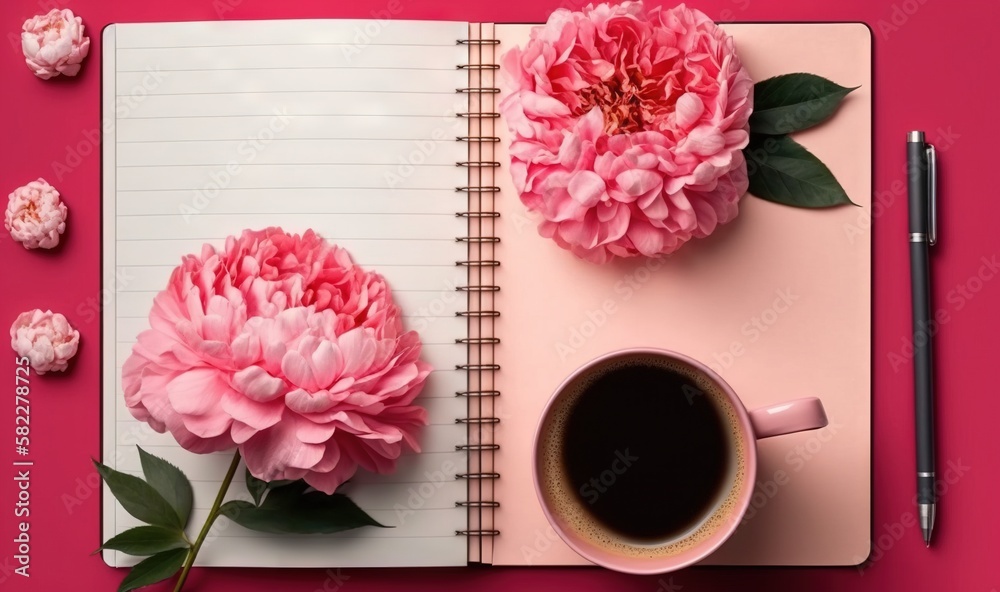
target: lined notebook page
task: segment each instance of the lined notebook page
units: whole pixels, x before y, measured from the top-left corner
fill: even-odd
[[[299,234],[310,228],[350,251],[359,265],[385,275],[411,328],[419,330],[424,341],[423,358],[435,368],[419,400],[429,411],[430,423],[421,436],[423,454],[405,456],[392,476],[361,473],[341,489],[379,521],[394,528],[366,528],[328,536],[274,536],[251,532],[221,517],[199,556],[199,565],[300,567],[464,565],[467,559],[466,540],[454,531],[466,528],[466,512],[454,504],[466,497],[466,483],[454,477],[466,468],[466,455],[454,448],[465,441],[465,429],[454,420],[465,415],[465,400],[453,396],[466,385],[467,375],[454,367],[467,361],[465,347],[454,342],[465,334],[465,324],[455,315],[465,304],[453,290],[467,279],[455,262],[465,258],[465,247],[454,238],[466,234],[464,220],[454,215],[465,208],[465,196],[454,189],[467,183],[465,170],[454,164],[466,159],[465,145],[454,140],[467,131],[456,114],[465,110],[464,75],[465,48],[455,43],[467,35],[465,23],[389,21],[262,21],[112,25],[104,31],[103,273],[116,273],[118,289],[103,318],[103,462],[122,471],[141,474],[136,444],[182,468],[193,482],[196,506],[188,531],[196,531],[204,521],[232,455],[228,452],[204,456],[181,449],[168,434],[162,436],[131,417],[124,405],[120,371],[138,334],[146,328],[153,299],[184,254],[199,252],[205,242],[221,246],[226,236],[274,225]],[[103,540],[137,524],[104,489]],[[104,552],[109,565],[132,565],[136,559],[117,552]],[[240,471],[228,498],[249,499]]]

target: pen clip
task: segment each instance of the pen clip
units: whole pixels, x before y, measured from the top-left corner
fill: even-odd
[[[928,173],[927,177],[928,183],[928,246],[934,246],[937,241],[937,177],[936,150],[932,144],[926,144],[926,150]]]

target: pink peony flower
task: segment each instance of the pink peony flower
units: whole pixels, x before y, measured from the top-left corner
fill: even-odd
[[[272,228],[228,238],[222,252],[206,244],[199,255],[187,255],[173,272],[168,287],[156,296],[149,318],[152,329],[142,332],[122,370],[125,399],[131,414],[161,432],[168,430],[186,450],[203,453],[238,447],[251,473],[262,480],[303,479],[313,487],[330,494],[360,467],[380,474],[393,470],[404,444],[417,451],[416,430],[426,422],[426,410],[411,404],[422,388],[431,368],[419,359],[421,344],[416,332],[403,332],[401,316],[384,278],[354,265],[347,251],[327,243],[310,230],[300,237]]]
[[[14,239],[19,242],[27,249],[41,248],[50,249],[58,245],[61,235],[66,229],[67,208],[61,201],[59,192],[43,179],[39,179],[17,189],[9,195],[9,201],[5,212],[4,225]]]
[[[545,26],[535,27],[525,48],[513,48],[501,58],[508,90],[499,106],[513,138],[510,150],[512,177],[524,205],[542,215],[539,232],[585,260],[602,263],[614,257],[669,254],[693,237],[704,237],[737,214],[738,202],[749,186],[742,149],[747,145],[754,84],[735,52],[734,41],[701,12],[683,7],[645,12],[640,1],[617,5],[589,6],[579,13],[556,9]]]
[[[73,329],[64,315],[47,310],[34,309],[20,314],[10,328],[11,346],[19,357],[26,357],[31,367],[40,375],[53,371],[66,371],[69,361],[77,354],[80,336],[78,331]]]
[[[23,54],[27,65],[39,78],[47,79],[60,75],[75,76],[79,71],[83,60],[89,53],[90,39],[85,35],[81,17],[76,17],[70,9],[52,9],[48,14],[35,16],[25,22],[22,28],[21,41]]]

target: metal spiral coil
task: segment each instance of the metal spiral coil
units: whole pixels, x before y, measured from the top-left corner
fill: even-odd
[[[469,86],[454,89],[457,93],[467,96],[470,103],[467,111],[456,113],[456,117],[469,123],[469,135],[455,137],[456,141],[469,144],[468,159],[454,163],[468,170],[469,185],[456,187],[456,192],[467,194],[467,210],[456,212],[456,216],[467,220],[468,234],[454,239],[467,246],[468,257],[454,263],[467,269],[469,284],[455,287],[455,291],[466,294],[470,310],[456,311],[456,316],[467,320],[469,329],[467,336],[455,339],[455,343],[469,348],[467,363],[455,365],[455,369],[468,372],[469,380],[464,390],[456,391],[454,396],[467,398],[470,417],[457,418],[455,423],[466,425],[469,432],[468,443],[455,445],[456,450],[478,455],[491,454],[501,446],[492,442],[480,442],[481,434],[500,422],[499,417],[490,417],[487,409],[492,409],[492,399],[501,395],[485,377],[500,370],[500,366],[494,363],[488,349],[500,345],[501,339],[492,335],[493,320],[500,316],[499,311],[489,310],[493,295],[501,289],[492,280],[494,271],[501,263],[490,255],[500,240],[491,230],[500,213],[487,206],[500,191],[500,187],[486,183],[501,167],[501,163],[488,157],[500,140],[498,136],[475,133],[492,129],[500,114],[492,109],[481,110],[483,105],[492,104],[501,91],[495,86],[476,85],[501,68],[497,63],[480,63],[486,50],[477,53],[475,47],[470,47],[470,62],[480,62],[458,65],[457,69],[469,71]],[[469,498],[480,498],[489,495],[481,485],[501,477],[499,473],[485,470],[471,470],[454,476],[470,483]],[[455,531],[457,536],[490,537],[500,535],[500,530],[484,528],[492,523],[477,521],[470,523],[468,529]],[[480,515],[500,506],[499,502],[487,498],[456,502],[455,506],[468,508]],[[459,39],[457,44],[482,47],[500,45],[498,39]],[[489,467],[485,464],[472,465],[472,469]]]

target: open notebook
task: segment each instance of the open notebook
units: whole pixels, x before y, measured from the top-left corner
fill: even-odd
[[[870,236],[845,234],[845,227],[870,211],[870,38],[860,25],[728,25],[754,78],[805,69],[861,89],[853,93],[835,120],[798,138],[828,163],[859,207],[819,213],[791,210],[747,198],[731,226],[686,250],[627,291],[618,287],[627,274],[638,279],[640,261],[599,267],[580,262],[537,235],[508,180],[505,125],[496,116],[497,61],[504,48],[525,42],[530,26],[446,22],[319,20],[111,25],[103,35],[103,266],[117,275],[120,288],[103,315],[103,461],[118,470],[139,473],[136,444],[179,465],[194,482],[196,507],[191,524],[202,523],[231,454],[196,456],[131,417],[123,403],[119,373],[159,291],[182,255],[246,229],[277,225],[296,233],[310,228],[351,251],[357,264],[385,275],[407,319],[424,340],[424,357],[435,369],[420,398],[431,420],[421,436],[422,453],[405,456],[392,476],[359,475],[341,489],[389,529],[366,528],[325,537],[264,536],[220,519],[197,560],[200,565],[308,567],[582,563],[550,531],[534,498],[529,469],[531,437],[540,408],[562,376],[594,355],[626,345],[656,345],[676,349],[708,361],[741,337],[739,326],[765,310],[781,290],[791,290],[798,300],[742,357],[720,370],[751,406],[803,393],[821,395],[838,430],[794,474],[789,454],[810,443],[808,434],[761,443],[761,476],[786,468],[792,476],[713,562],[759,564],[849,564],[865,558],[869,542],[870,392]],[[102,538],[137,524],[105,490]],[[619,311],[591,329],[592,315],[610,297]],[[103,556],[110,565],[130,565],[135,559],[109,550]],[[235,482],[229,498],[249,497]]]

